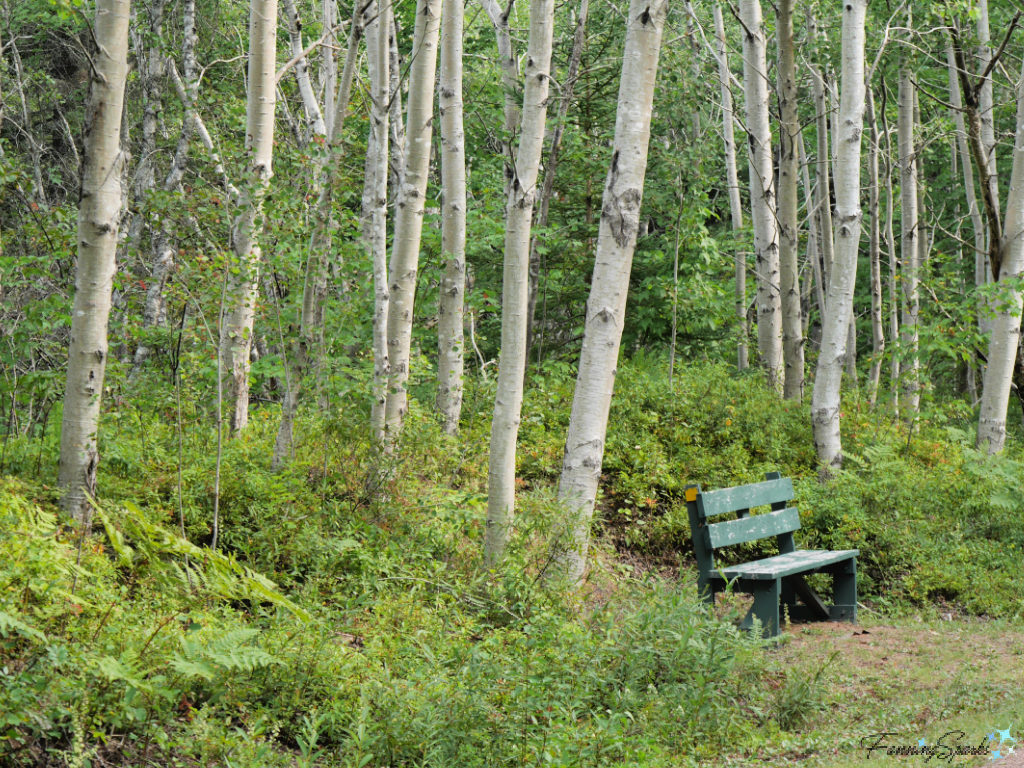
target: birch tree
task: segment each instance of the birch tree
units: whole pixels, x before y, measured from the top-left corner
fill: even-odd
[[[782,308],[783,346],[785,371],[784,380],[784,398],[802,401],[804,385],[804,344],[802,336],[801,295],[799,286],[798,175],[797,139],[800,129],[797,107],[797,93],[793,25],[793,12],[794,0],[780,0],[777,7],[778,77],[779,110],[781,114],[778,211],[780,283]]]
[[[519,60],[515,53],[508,18],[514,6],[510,1],[504,10],[497,0],[481,0],[481,4],[492,23],[495,32],[499,63],[502,75],[502,87],[504,94],[503,120],[501,146],[505,167],[505,193],[507,197],[513,176],[512,138],[520,123],[521,115],[519,96],[521,90]]]
[[[439,88],[439,108],[441,120],[443,208],[442,213],[442,256],[445,266],[440,288],[438,331],[439,335],[437,408],[442,417],[445,431],[450,434],[457,432],[461,413],[463,394],[463,312],[466,270],[465,263],[466,219],[465,139],[463,125],[462,43],[464,16],[464,0],[448,0],[442,12],[441,46],[441,68]]]
[[[232,225],[231,238],[232,255],[228,262],[227,291],[228,303],[221,322],[220,354],[229,401],[231,405],[230,428],[235,435],[244,429],[248,421],[250,357],[261,254],[258,240],[262,227],[262,204],[272,173],[276,96],[275,80],[276,59],[277,0],[252,0],[250,7],[247,109],[246,114],[246,146],[249,162],[245,181],[238,203],[239,211]]]
[[[554,22],[554,0],[530,0],[530,30],[524,77],[524,92],[521,135],[507,200],[502,291],[502,324],[498,379],[491,433],[488,475],[488,503],[486,523],[485,562],[494,566],[504,552],[514,511],[516,445],[521,413],[525,365],[529,275],[529,258],[532,217],[545,133]]]
[[[129,0],[97,0],[93,31],[95,44],[91,54],[91,72],[84,130],[84,163],[77,224],[77,263],[62,423],[58,484],[62,491],[62,508],[80,523],[91,519],[87,496],[95,496],[98,461],[98,430],[108,350],[107,332],[122,198],[120,176],[123,159],[120,136],[127,66],[129,15]]]
[[[612,159],[605,185],[597,248],[575,394],[565,448],[559,495],[567,513],[567,535],[554,544],[553,561],[555,573],[576,586],[584,576],[591,523],[601,471],[608,419],[620,347],[633,254],[637,236],[647,162],[653,99],[663,29],[668,10],[668,0],[631,0],[618,99]]]
[[[404,164],[396,206],[395,230],[390,268],[390,299],[387,323],[387,339],[390,365],[385,420],[386,440],[397,440],[408,405],[406,387],[409,371],[414,303],[431,146],[433,114],[433,96],[437,62],[437,49],[441,18],[441,0],[418,0],[410,74]]]
[[[744,84],[748,151],[757,289],[758,342],[760,363],[765,370],[770,387],[782,391],[784,383],[782,310],[780,293],[779,236],[776,215],[776,200],[769,114],[769,95],[765,29],[759,0],[740,0],[740,19],[743,31]]]
[[[914,142],[914,127],[913,112],[914,86],[909,68],[905,63],[899,74],[898,119],[897,123],[901,195],[901,249],[903,298],[902,342],[900,375],[903,383],[905,416],[908,424],[913,424],[919,410],[918,316],[919,312],[919,236],[917,206],[917,163]]]
[[[333,205],[340,179],[344,154],[344,127],[355,73],[359,44],[363,31],[358,12],[364,0],[355,0],[356,9],[354,13],[348,39],[346,55],[336,94],[332,99],[335,109],[330,121],[332,129],[329,141],[329,154],[325,163],[313,169],[320,178],[312,185],[319,190],[309,248],[306,261],[298,337],[290,351],[290,373],[271,465],[276,470],[289,460],[292,452],[294,423],[305,376],[310,369],[313,347],[322,336],[324,321],[323,304],[326,296],[327,282],[328,254],[332,246],[331,229]]]
[[[862,215],[860,204],[861,141],[865,106],[864,55],[867,0],[845,0],[842,17],[842,98],[840,109],[836,179],[836,215],[838,220],[833,267],[827,298],[828,314],[825,321],[813,392],[811,413],[815,445],[823,478],[842,466],[843,458],[840,431],[841,386],[844,358],[852,313]]]
[[[1011,179],[1004,226],[1004,239],[1001,245],[999,284],[1002,290],[997,293],[992,306],[996,313],[989,344],[977,435],[977,447],[993,454],[1001,452],[1005,445],[1007,412],[1014,371],[1014,365],[1019,352],[1022,309],[1022,293],[1019,282],[1024,275],[1024,85],[1017,83],[1017,113]]]
[[[810,69],[814,96],[817,142],[816,174],[817,190],[816,204],[818,213],[822,248],[823,277],[824,281],[823,290],[827,295],[832,270],[834,239],[832,215],[829,152],[828,108],[827,91],[822,68],[816,63],[812,63]],[[817,40],[817,22],[808,9],[807,15],[808,37],[813,40]]]
[[[728,189],[732,227],[734,233],[743,228],[743,215],[737,169],[734,129],[734,116],[732,94],[730,83],[732,77],[728,62],[724,22],[721,5],[717,1],[713,6],[717,58],[722,104],[722,118],[726,173],[726,181]],[[738,249],[735,255],[736,296],[740,338],[737,347],[737,368],[744,371],[748,366],[746,294],[746,254]]]
[[[869,129],[868,165],[870,230],[869,235],[869,256],[871,275],[871,314],[872,336],[872,358],[868,376],[867,393],[869,404],[873,407],[876,402],[880,380],[885,344],[883,317],[881,270],[880,180],[879,175],[879,134],[872,87],[868,83],[865,88],[866,113]]]

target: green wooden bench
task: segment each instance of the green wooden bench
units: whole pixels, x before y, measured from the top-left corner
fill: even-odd
[[[702,493],[700,486],[688,486],[685,491],[692,537],[699,571],[698,586],[703,599],[713,605],[716,593],[724,591],[728,582],[733,582],[734,590],[754,595],[754,603],[743,622],[742,627],[750,628],[754,615],[760,620],[765,634],[771,637],[779,635],[780,603],[786,606],[791,619],[798,621],[856,621],[856,561],[859,551],[797,550],[792,533],[800,529],[799,510],[786,504],[794,498],[792,481],[775,472],[767,474],[765,482]],[[714,549],[772,537],[776,537],[780,555],[737,565],[715,568]],[[803,578],[806,573],[830,572],[834,579],[834,605],[826,605]],[[712,517],[736,512],[736,519],[712,523]],[[750,515],[752,508],[769,504],[772,511]]]

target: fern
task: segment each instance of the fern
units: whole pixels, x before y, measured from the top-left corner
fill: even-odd
[[[251,672],[269,666],[283,663],[263,649],[247,644],[260,633],[254,629],[240,629],[218,635],[204,642],[201,638],[194,641],[182,638],[181,643],[181,653],[176,653],[169,665],[186,678],[201,678],[212,681],[216,676],[235,671]]]

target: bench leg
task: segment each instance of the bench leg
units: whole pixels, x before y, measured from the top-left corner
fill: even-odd
[[[841,564],[834,572],[834,604],[831,608],[830,617],[831,621],[841,621],[856,623],[857,601],[856,576],[856,560],[852,559]]]
[[[741,580],[740,587],[743,592],[754,594],[754,604],[741,625],[744,629],[749,629],[752,625],[752,620],[755,615],[761,622],[763,635],[767,637],[777,637],[779,633],[779,614],[780,586],[781,578],[771,580]]]

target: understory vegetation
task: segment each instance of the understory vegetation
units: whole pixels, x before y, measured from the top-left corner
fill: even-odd
[[[580,593],[549,590],[541,576],[561,519],[553,490],[572,393],[572,376],[546,375],[527,390],[520,454],[520,502],[509,557],[501,570],[484,571],[478,557],[486,504],[487,382],[469,388],[463,433],[451,438],[414,401],[397,460],[377,453],[362,436],[366,398],[357,390],[301,421],[297,456],[284,473],[270,473],[268,459],[277,424],[277,407],[255,409],[249,431],[225,445],[218,503],[221,551],[211,551],[216,443],[203,402],[185,397],[177,420],[173,389],[142,407],[122,405],[101,434],[103,499],[94,510],[94,537],[84,539],[56,511],[56,437],[12,437],[4,444],[0,509],[0,762],[11,765],[436,766],[549,765],[553,766],[718,764],[747,755],[814,755],[835,744],[836,714],[863,696],[859,686],[839,684],[850,669],[833,658],[799,659],[734,627],[745,607],[729,595],[710,612],[697,601],[682,492],[689,483],[712,488],[752,481],[775,469],[795,479],[804,547],[860,548],[862,616],[935,620],[951,613],[979,626],[1013,626],[1024,610],[1018,578],[1024,527],[1021,456],[1013,451],[983,460],[973,447],[969,411],[951,405],[911,436],[884,411],[847,400],[847,468],[828,486],[818,483],[806,407],[780,401],[760,380],[714,364],[686,364],[669,385],[665,360],[640,355],[620,369],[610,423],[594,567]],[[922,716],[926,722],[1007,700],[1015,686],[990,678],[985,696],[954,694],[963,677],[944,683],[943,705]],[[842,734],[843,745],[878,726],[884,707]],[[366,478],[384,476],[385,487],[369,487]],[[895,717],[918,717],[908,706]]]

